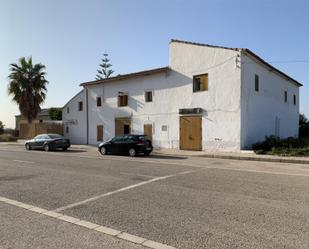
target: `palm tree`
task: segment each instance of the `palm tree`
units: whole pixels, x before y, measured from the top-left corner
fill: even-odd
[[[37,115],[41,110],[40,106],[44,101],[46,99],[47,87],[48,82],[45,78],[46,73],[45,70],[45,66],[40,63],[33,66],[32,57],[27,58],[23,57],[19,59],[19,64],[10,64],[11,68],[10,69],[11,72],[8,77],[9,79],[8,94],[13,96],[12,100],[18,104],[20,112],[26,118],[30,124],[34,118],[35,119]]]

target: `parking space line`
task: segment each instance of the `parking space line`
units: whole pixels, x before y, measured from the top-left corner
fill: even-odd
[[[139,174],[124,172],[120,172],[119,174],[123,175],[134,176],[142,177],[151,178],[155,178],[158,176],[147,175],[143,174]]]
[[[74,203],[58,208],[53,211],[58,212],[59,212],[85,204],[89,202],[95,201],[101,198],[113,195],[114,194],[122,192],[135,188],[154,182],[166,179],[180,175],[182,175],[192,173],[196,171],[184,171],[182,172],[174,174],[158,177],[145,181],[140,182],[136,184],[135,184],[125,187],[109,192],[99,195]]]
[[[33,164],[36,162],[31,161],[17,160],[12,160],[15,162],[24,163]]]
[[[37,207],[24,203],[3,197],[0,196],[0,202],[1,202],[21,208],[25,209],[32,212],[36,213],[39,215],[47,216],[47,217],[56,219],[60,221],[65,222],[90,230],[114,237],[116,239],[120,239],[128,242],[137,244],[147,248],[158,249],[177,249],[171,246],[150,240],[121,231],[110,228],[94,223],[85,220],[81,220],[77,218],[70,216],[65,215],[60,213],[51,211]]]

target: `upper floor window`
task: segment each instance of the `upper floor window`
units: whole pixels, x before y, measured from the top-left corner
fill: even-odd
[[[294,93],[293,98],[293,102],[295,106],[297,103],[296,99],[296,95]]]
[[[97,97],[96,99],[96,103],[98,107],[102,106],[102,102],[101,97]]]
[[[255,91],[258,92],[259,90],[259,77],[256,73],[255,75]]]
[[[67,113],[71,112],[70,111],[69,107],[66,108]]]
[[[199,75],[193,76],[193,92],[203,91],[207,91],[208,89],[208,74],[201,74],[203,75]]]
[[[119,94],[118,97],[118,106],[120,107],[127,106],[128,104],[128,95],[126,94]]]
[[[83,102],[81,101],[82,102],[78,102],[78,109],[79,111],[83,111]]]
[[[287,102],[288,97],[287,96],[287,91],[284,91],[284,102]]]
[[[145,91],[145,102],[152,102],[153,100],[153,92],[151,91]]]

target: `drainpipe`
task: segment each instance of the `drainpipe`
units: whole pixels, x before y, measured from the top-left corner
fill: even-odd
[[[87,135],[86,140],[87,146],[89,143],[89,116],[88,109],[89,111],[88,104],[88,90],[89,89],[85,88],[86,92],[86,131]]]

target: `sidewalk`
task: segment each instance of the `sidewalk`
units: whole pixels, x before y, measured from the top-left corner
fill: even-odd
[[[305,164],[309,164],[309,157],[286,157],[282,156],[262,155],[258,155],[251,151],[229,152],[225,152],[203,151],[187,151],[172,149],[161,149],[157,150],[154,150],[154,154],[162,155],[181,156],[199,157],[224,159],[243,160],[256,161],[273,162],[290,163]]]

